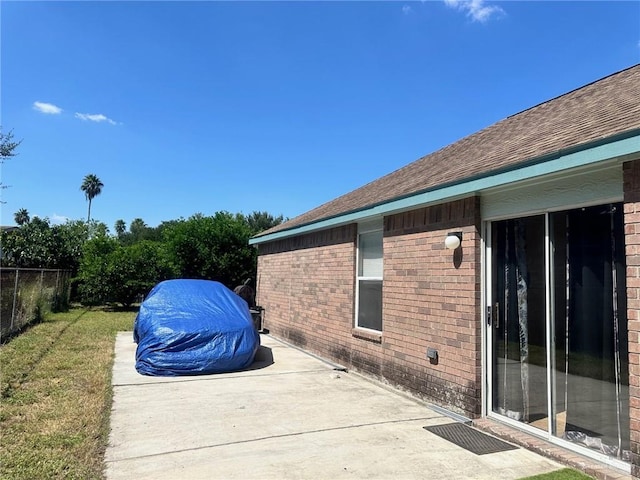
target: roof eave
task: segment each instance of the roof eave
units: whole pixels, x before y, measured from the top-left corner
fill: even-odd
[[[248,244],[256,245],[360,221],[371,217],[387,215],[410,209],[451,200],[475,194],[484,190],[560,172],[566,170],[588,166],[612,160],[629,158],[640,154],[640,131],[627,132],[624,136],[617,135],[583,147],[577,150],[573,149],[529,160],[507,170],[497,171],[441,186],[425,191],[399,198],[307,224],[280,231],[251,238]]]

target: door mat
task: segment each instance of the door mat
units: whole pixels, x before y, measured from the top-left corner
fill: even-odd
[[[451,423],[442,425],[428,426],[422,427],[426,430],[477,455],[483,455],[516,449],[520,448],[516,446],[476,430],[462,423]]]

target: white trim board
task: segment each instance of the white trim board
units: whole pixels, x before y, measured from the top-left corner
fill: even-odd
[[[618,163],[605,168],[573,175],[557,175],[548,179],[503,189],[499,189],[481,194],[481,214],[483,220],[490,220],[509,216],[563,209],[568,205],[583,205],[599,203],[617,202],[623,200],[623,178],[622,165]]]

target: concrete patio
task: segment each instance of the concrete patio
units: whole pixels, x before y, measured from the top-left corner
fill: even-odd
[[[252,369],[232,373],[192,377],[144,377],[135,371],[135,346],[130,331],[117,336],[113,376],[114,396],[109,444],[106,454],[106,475],[109,480],[132,479],[353,479],[370,478],[387,479],[515,479],[563,468],[558,463],[523,448],[483,455],[477,455],[427,431],[422,427],[455,422],[452,418],[390,388],[371,382],[356,374],[334,370],[334,366],[267,335],[261,335],[262,345]]]

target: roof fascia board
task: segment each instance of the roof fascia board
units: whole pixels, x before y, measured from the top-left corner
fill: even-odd
[[[406,210],[474,194],[480,191],[559,172],[580,167],[584,167],[605,161],[640,153],[640,133],[630,137],[595,146],[587,149],[558,156],[548,161],[532,164],[502,172],[491,174],[460,183],[451,185],[393,200],[367,208],[312,223],[298,227],[250,239],[248,244],[255,245],[360,221],[371,217],[382,216]]]

